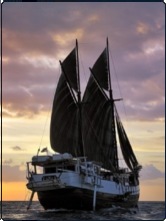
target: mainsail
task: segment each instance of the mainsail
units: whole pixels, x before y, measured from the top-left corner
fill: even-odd
[[[80,129],[80,121],[79,100],[75,95],[74,91],[78,94],[80,94],[79,76],[77,64],[78,62],[77,51],[77,47],[72,50],[72,51],[67,57],[61,64],[61,71],[62,71],[57,87],[55,94],[53,103],[51,120],[50,129],[50,140],[52,149],[58,152],[63,153],[68,152],[75,156],[81,156],[83,155],[81,134]]]
[[[84,125],[83,129],[84,133],[84,141],[85,153],[91,161],[92,160],[99,161],[103,163],[103,168],[114,170],[112,171],[118,170],[118,162],[117,149],[115,129],[114,114],[114,101],[112,95],[111,82],[109,70],[108,45],[101,54],[95,63],[91,71],[91,75],[88,82],[84,95],[83,99],[84,121],[83,120]],[[104,91],[105,88],[109,93],[108,97]]]
[[[107,41],[107,47],[103,51],[95,63],[91,70],[91,74],[87,85],[83,99],[84,121],[83,127],[84,135],[85,155],[91,160],[102,162],[104,168],[109,169],[113,171],[118,171],[119,168],[118,159],[115,123],[115,119],[116,117],[116,122],[119,140],[120,145],[124,159],[127,165],[131,171],[136,171],[140,169],[138,162],[135,156],[130,143],[119,116],[115,104],[115,100],[113,99],[109,63],[108,40]]]
[[[110,146],[112,142],[111,129],[112,131],[111,124],[112,118],[111,114],[111,110],[110,106],[109,101],[104,95],[96,83],[94,78],[91,74],[84,96],[83,101],[84,102],[83,107],[83,114],[84,118],[83,125],[83,133],[84,141],[85,155],[91,160],[101,162],[103,163],[103,167],[109,169],[115,170],[115,164],[112,162],[115,162],[113,151],[111,150]],[[110,159],[109,163],[108,159]]]

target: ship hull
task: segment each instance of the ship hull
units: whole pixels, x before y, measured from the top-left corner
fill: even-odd
[[[47,191],[41,191],[37,192],[39,201],[44,208],[45,210],[50,209],[58,209],[62,208],[65,209],[88,210],[92,210],[93,208],[93,196],[94,192],[91,190],[84,189],[78,188],[62,188],[64,189],[59,189]],[[115,205],[115,206],[128,207],[126,208],[136,207],[138,202],[139,196],[139,194],[124,196],[126,195],[116,195],[97,192],[96,195],[96,210],[107,208],[111,207]]]

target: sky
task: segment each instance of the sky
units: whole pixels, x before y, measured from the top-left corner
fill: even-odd
[[[100,2],[74,3],[70,2],[38,3],[3,3],[2,8],[2,112],[3,116],[2,123],[2,200],[28,200],[29,193],[26,187],[26,162],[31,160],[32,156],[36,154],[38,149],[47,146],[49,151],[54,153],[50,147],[49,132],[51,111],[53,98],[60,73],[59,60],[63,60],[75,46],[75,40],[78,39],[80,71],[81,77],[81,88],[83,93],[89,77],[89,67],[92,67],[98,57],[106,46],[106,37],[109,41],[110,65],[113,93],[115,98],[123,98],[123,101],[117,103],[118,110],[138,161],[143,167],[140,176],[140,200],[165,200],[165,130],[165,61],[164,57],[165,51],[165,22],[165,16],[164,3],[160,2]]]

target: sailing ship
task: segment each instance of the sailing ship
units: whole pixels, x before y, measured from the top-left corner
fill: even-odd
[[[45,210],[58,208],[86,210],[96,210],[113,206],[136,207],[139,199],[140,190],[139,187],[139,172],[141,168],[137,160],[118,113],[115,103],[122,99],[114,99],[112,91],[109,58],[108,38],[106,46],[90,70],[90,76],[86,87],[83,96],[81,94],[78,48],[78,44],[76,39],[76,45],[62,63],[60,60],[61,74],[57,86],[53,102],[50,129],[50,139],[51,147],[55,152],[55,154],[49,155],[39,155],[39,151],[30,162],[27,162],[27,180],[28,178],[27,188],[32,191],[28,207],[29,208],[35,192],[37,192],[39,201]],[[118,146],[119,144],[126,166],[122,168],[119,163]],[[30,171],[33,166],[33,173]]]

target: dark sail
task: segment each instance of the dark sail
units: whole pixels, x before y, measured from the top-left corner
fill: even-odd
[[[76,48],[74,48],[71,52],[66,58],[63,62],[63,68],[65,72],[68,77],[69,82],[72,88],[76,91],[78,91],[79,85],[78,78],[77,67],[77,63]]]
[[[50,128],[50,138],[51,146],[53,150],[58,152],[63,153],[67,152],[72,154],[74,156],[78,156],[82,155],[82,151],[80,147],[81,146],[80,142],[82,142],[80,138],[80,114],[78,106],[79,106],[75,95],[72,89],[79,90],[78,80],[78,76],[76,64],[76,49],[74,49],[68,56],[61,65],[62,69],[62,73],[60,77],[54,98],[52,110],[52,114]]]
[[[106,90],[109,90],[110,89],[109,78],[109,68],[107,56],[107,48],[105,48],[95,63],[92,69],[98,82],[100,83],[100,86]]]
[[[83,125],[83,132],[84,142],[85,154],[89,160],[95,161],[102,162],[104,168],[108,169],[115,170],[117,166],[117,162],[116,155],[113,148],[114,137],[112,135],[112,120],[113,118],[111,108],[111,104],[110,100],[106,97],[92,75],[91,75],[83,97],[83,114],[84,118]]]
[[[106,169],[118,170],[118,162],[117,149],[115,129],[114,114],[114,101],[112,96],[110,72],[109,67],[108,46],[107,42],[107,46],[101,54],[95,63],[91,71],[92,72],[88,83],[85,92],[83,100],[84,110],[84,129],[86,136],[85,142],[86,142],[85,148],[85,152],[89,159],[94,160],[101,161]],[[104,89],[110,92],[108,97],[105,93]]]
[[[136,169],[139,165],[137,160],[135,156],[130,143],[126,133],[118,115],[117,110],[116,111],[116,119],[117,127],[119,138],[120,145],[124,159],[127,165],[130,169],[132,171]]]

